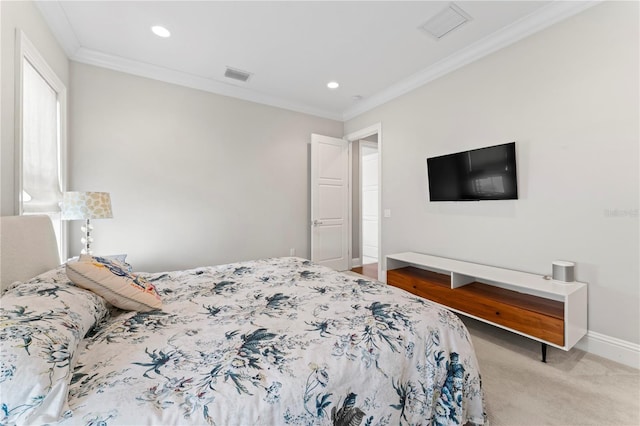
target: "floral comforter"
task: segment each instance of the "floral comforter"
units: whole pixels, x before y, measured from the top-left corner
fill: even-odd
[[[5,392],[18,391],[16,377],[20,372],[20,356],[26,356],[26,336],[32,333],[30,357],[39,354],[44,367],[37,370],[47,376],[45,388],[53,386],[52,374],[63,377],[67,399],[60,403],[61,424],[112,425],[154,424],[271,425],[394,425],[486,423],[478,366],[467,330],[455,315],[425,300],[385,284],[338,273],[299,258],[276,258],[182,271],[145,275],[156,287],[163,298],[163,310],[141,313],[107,309],[93,294],[73,286],[59,269],[43,278],[14,287],[2,300],[0,340],[4,351],[0,354],[2,403],[1,424],[32,423],[21,404],[5,402]],[[82,305],[89,305],[85,319],[74,321],[73,307],[81,304],[64,301],[71,293],[83,297]],[[47,336],[46,327],[57,327],[67,334],[63,354]],[[38,405],[37,397],[25,396],[22,404]],[[87,316],[97,323],[88,331]],[[44,308],[36,306],[43,301],[56,306]],[[30,417],[41,422],[53,420],[46,417]],[[63,315],[63,326],[55,320]]]

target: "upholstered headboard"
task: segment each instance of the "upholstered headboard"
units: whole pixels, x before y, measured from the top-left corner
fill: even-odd
[[[26,216],[8,216],[0,217],[0,295],[12,283],[16,281],[25,281],[49,270],[53,269],[60,264],[56,238],[51,220],[45,215],[28,215]]]

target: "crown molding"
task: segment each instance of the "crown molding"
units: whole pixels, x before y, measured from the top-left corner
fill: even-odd
[[[588,0],[586,1],[554,1],[529,15],[465,48],[429,67],[363,100],[342,112],[329,111],[220,81],[112,55],[82,47],[67,18],[66,14],[58,1],[36,1],[36,4],[52,32],[70,59],[79,62],[217,94],[339,121],[347,121],[396,98],[459,68],[505,47],[602,2],[602,0]]]
[[[342,119],[346,121],[377,107],[449,73],[533,34],[602,2],[601,0],[593,1],[554,1],[504,28],[495,32],[471,45],[453,54],[431,66],[365,99],[344,111]]]
[[[342,122],[342,114],[338,112],[325,110],[304,104],[265,94],[254,90],[199,76],[113,55],[82,47],[68,20],[66,14],[58,1],[36,1],[36,4],[52,32],[60,44],[70,60],[126,73],[186,87],[275,107]]]
[[[341,114],[316,108],[259,92],[254,90],[199,76],[113,55],[81,47],[70,59],[74,61],[138,76],[230,97],[266,105],[333,120],[342,121]]]

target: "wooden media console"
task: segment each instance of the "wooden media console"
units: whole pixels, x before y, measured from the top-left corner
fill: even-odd
[[[587,284],[575,282],[567,283],[545,279],[542,275],[533,274],[416,253],[408,252],[387,256],[387,283],[447,307],[451,310],[542,342],[542,359],[546,363],[546,344],[568,351],[587,333]]]

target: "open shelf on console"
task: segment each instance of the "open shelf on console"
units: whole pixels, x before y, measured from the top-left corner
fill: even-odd
[[[498,284],[503,284],[512,290],[530,293],[543,293],[548,296],[556,296],[560,299],[586,284],[575,282],[569,283],[546,279],[541,275],[457,260],[412,252],[406,252],[387,256],[387,269],[394,269],[398,267],[410,265],[423,269],[435,270],[450,274],[452,288],[456,288],[472,282],[481,281],[488,281]]]

